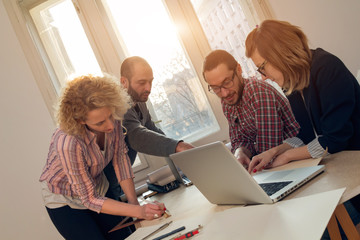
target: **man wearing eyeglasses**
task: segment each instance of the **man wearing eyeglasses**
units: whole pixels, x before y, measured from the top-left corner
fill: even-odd
[[[228,121],[231,144],[231,150],[243,166],[247,168],[252,157],[280,144],[289,141],[289,145],[299,130],[299,126],[294,117],[290,106],[287,100],[274,88],[264,81],[258,80],[256,78],[244,79],[242,76],[242,70],[240,65],[231,54],[223,50],[215,50],[206,57],[203,66],[203,76],[208,85],[208,90],[212,93],[216,94],[221,100],[223,111]],[[262,73],[263,69],[259,67],[258,72]]]

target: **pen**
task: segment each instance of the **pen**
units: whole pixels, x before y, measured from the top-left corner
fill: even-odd
[[[172,235],[185,229],[185,226],[183,226],[181,227],[176,229],[170,232],[165,234],[153,239],[154,240],[160,240],[171,235]]]
[[[198,227],[198,228],[192,230],[184,234],[171,239],[172,240],[182,240],[186,238],[190,238],[195,235],[198,234],[199,234],[200,230],[203,228],[200,224]]]
[[[140,240],[144,240],[148,238],[154,234],[164,229],[169,226],[172,222],[172,221],[169,222],[161,226],[157,229],[152,232]]]

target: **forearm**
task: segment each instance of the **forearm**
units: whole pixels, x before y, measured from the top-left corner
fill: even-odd
[[[289,145],[290,144],[284,143],[268,150],[271,154],[274,158],[275,157],[293,148]]]
[[[120,216],[128,216],[132,217],[141,218],[142,217],[141,212],[141,206],[139,205],[135,205],[122,202],[107,198],[104,202],[104,203],[101,209],[101,213]]]
[[[151,119],[146,107],[144,104],[139,104],[145,119],[147,119],[144,126],[140,120],[135,112],[135,110],[131,109],[125,114],[125,119],[123,123],[127,131],[127,136],[128,142],[131,148],[138,152],[158,156],[162,156],[166,157],[175,152],[176,147],[179,141],[165,136],[163,131],[155,126]]]
[[[137,205],[126,203],[125,203],[108,198],[104,201],[104,202],[102,206],[101,213],[104,213],[112,215],[125,216],[134,217],[139,219],[143,219],[152,220],[152,219],[157,218],[163,215],[166,208],[164,204],[159,202],[154,201],[156,202],[148,203],[146,204],[141,206],[137,204]]]
[[[256,172],[261,170],[265,168],[268,168],[280,166],[294,160],[298,160],[310,158],[310,155],[307,150],[306,146],[301,147],[297,148],[293,148],[289,145],[285,143],[280,145],[253,157],[248,169],[249,173]]]
[[[124,180],[120,182],[120,185],[125,194],[127,198],[129,203],[132,204],[136,205],[140,204],[138,202],[136,193],[134,183],[132,178],[131,178]]]
[[[137,198],[133,181],[133,179],[131,178],[119,182],[122,189],[126,195],[129,203],[119,202],[121,201],[116,201],[110,198],[106,199],[102,207],[101,212],[104,213],[114,215],[126,216],[135,217],[139,218],[142,217],[141,212],[141,208],[137,200]]]
[[[283,153],[289,161],[300,160],[305,159],[312,158],[308,150],[307,146],[301,146],[303,147],[293,148],[288,150]]]
[[[137,151],[143,153],[158,156],[168,156],[176,151],[176,147],[179,141],[165,136],[156,132],[149,130],[143,127],[138,128],[128,132],[128,140],[131,147],[132,148]]]

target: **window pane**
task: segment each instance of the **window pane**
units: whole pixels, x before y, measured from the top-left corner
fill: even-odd
[[[153,68],[154,78],[150,101],[155,114],[153,118],[161,121],[159,124],[167,136],[178,139],[181,138],[187,141],[193,141],[219,130],[219,127],[214,117],[198,78],[178,39],[174,26],[161,0],[152,1],[144,0],[129,1],[107,0],[103,0],[105,6],[112,17],[113,23],[117,29],[119,39],[128,56],[132,56],[136,55],[145,58]]]
[[[53,85],[58,86],[63,86],[66,80],[75,76],[92,73],[93,74],[100,75],[101,71],[82,26],[71,0],[60,0],[56,1],[48,1],[30,10],[30,14],[33,19],[39,35],[49,59],[58,79],[59,83]]]
[[[255,76],[259,79],[261,79],[261,75],[255,70],[257,69],[253,62],[245,56],[245,41],[248,34],[251,30],[245,15],[240,4],[240,1],[234,0],[191,0],[199,20],[204,30],[206,36],[212,49],[223,49],[231,53],[240,64],[243,71],[242,75],[246,78],[250,76]],[[269,79],[264,80],[285,96],[284,93],[277,83]]]
[[[231,53],[240,64],[243,70],[243,76],[245,77],[257,75],[255,67],[251,60],[246,58],[245,53],[245,41],[246,37],[251,30],[248,23],[239,1],[237,0],[191,0],[192,3],[199,20],[202,26],[209,43],[212,49],[223,49]]]

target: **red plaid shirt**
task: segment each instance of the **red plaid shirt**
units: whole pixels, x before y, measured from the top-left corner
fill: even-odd
[[[253,78],[251,79],[244,79],[244,87],[240,103],[236,105],[228,105],[222,101],[222,105],[224,114],[228,120],[229,126],[229,133],[231,141],[232,150],[233,154],[238,147],[243,147],[249,150],[253,156],[279,145],[286,139],[296,136],[299,130],[299,125],[296,121],[291,109],[290,105],[287,99],[282,96],[277,90],[265,82]]]

